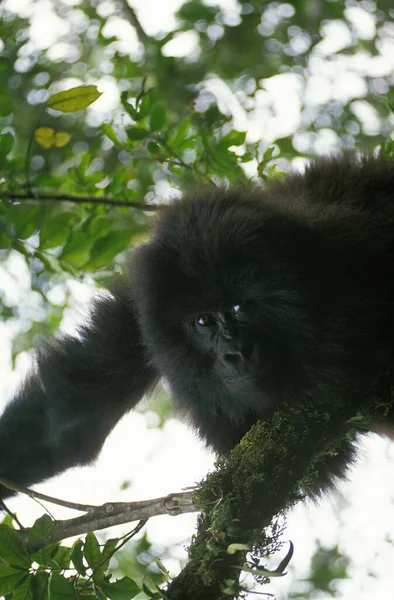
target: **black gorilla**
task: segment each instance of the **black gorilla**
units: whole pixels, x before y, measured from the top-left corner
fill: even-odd
[[[259,190],[204,188],[160,210],[150,241],[135,251],[128,273],[107,293],[94,302],[89,323],[80,328],[79,337],[66,336],[37,350],[36,368],[0,419],[0,475],[25,486],[41,480],[72,466],[94,460],[109,432],[124,413],[131,409],[162,375],[166,378],[177,407],[213,450],[226,455],[258,418],[267,418],[283,403],[307,396],[318,404],[330,406],[333,397],[339,397],[344,385],[363,377],[375,379],[381,371],[393,366],[394,300],[394,164],[382,159],[345,156],[313,162],[303,175],[294,173]],[[332,467],[336,474],[345,468],[345,457]]]

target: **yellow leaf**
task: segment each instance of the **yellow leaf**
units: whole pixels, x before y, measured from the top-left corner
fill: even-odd
[[[91,104],[101,96],[101,92],[98,91],[97,86],[91,85],[87,86],[78,86],[65,91],[60,92],[49,97],[46,103],[46,106],[53,109],[65,112],[74,112],[85,108]]]
[[[37,143],[42,147],[48,149],[52,147],[55,141],[54,129],[49,127],[39,127],[34,132],[34,138]]]
[[[71,138],[71,134],[64,132],[56,132],[55,137],[55,146],[58,148],[65,146],[69,141]]]

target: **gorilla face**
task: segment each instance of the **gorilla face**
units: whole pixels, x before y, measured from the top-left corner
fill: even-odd
[[[236,388],[256,379],[257,375],[257,341],[252,334],[253,310],[246,305],[234,304],[228,311],[207,312],[194,316],[189,326],[191,330],[190,333],[200,351],[212,357],[214,368],[219,378],[230,388]]]

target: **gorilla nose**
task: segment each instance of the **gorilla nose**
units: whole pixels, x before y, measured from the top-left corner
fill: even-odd
[[[229,351],[226,351],[223,355],[222,359],[225,365],[230,366],[236,367],[241,366],[244,362],[244,357],[241,351],[239,350],[233,350]]]
[[[228,375],[233,376],[238,376],[244,372],[245,368],[245,358],[241,350],[235,348],[233,349],[229,349],[227,348],[222,354],[220,358],[222,364],[226,371]]]

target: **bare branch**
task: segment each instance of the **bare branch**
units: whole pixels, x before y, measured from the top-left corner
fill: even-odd
[[[31,192],[27,193],[16,193],[4,191],[0,191],[0,197],[7,198],[12,201],[34,201],[38,202],[45,201],[61,201],[70,202],[78,204],[87,204],[108,205],[121,207],[132,208],[149,212],[153,212],[161,209],[160,205],[154,204],[147,204],[139,202],[123,200],[119,200],[104,196],[98,197],[90,197],[77,196],[70,194],[51,194],[35,193]]]
[[[100,507],[95,506],[94,511],[72,519],[56,521],[54,532],[28,543],[31,552],[49,544],[74,536],[134,521],[145,521],[154,516],[167,514],[173,516],[186,513],[195,512],[199,510],[194,500],[195,489],[183,492],[175,493],[159,498],[137,502],[124,503],[122,502],[106,503]],[[28,530],[24,531],[28,534]]]
[[[173,493],[159,498],[135,502],[109,502],[102,505],[89,505],[67,501],[46,495],[21,486],[1,477],[0,484],[13,491],[24,494],[33,499],[42,501],[84,512],[82,516],[70,519],[56,521],[54,532],[28,543],[30,551],[34,551],[48,544],[60,541],[69,537],[134,521],[146,521],[151,517],[166,514],[173,516],[186,513],[195,512],[199,510],[194,498],[195,488],[183,492]],[[30,529],[21,527],[27,537]],[[7,511],[12,516],[6,506],[2,503]]]

